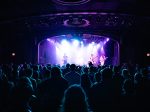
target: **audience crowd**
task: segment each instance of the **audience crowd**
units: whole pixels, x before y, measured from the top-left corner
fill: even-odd
[[[98,66],[95,67],[91,62],[88,66],[80,66],[73,64],[67,64],[63,66],[47,64],[29,64],[1,64],[0,67],[0,112],[114,112],[112,111],[119,112],[140,111],[145,112],[150,110],[149,101],[150,103],[150,70],[148,66],[133,65],[125,63],[121,65],[117,66],[110,65]]]

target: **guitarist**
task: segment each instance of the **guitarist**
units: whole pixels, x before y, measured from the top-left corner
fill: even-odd
[[[65,66],[68,62],[68,56],[65,54],[64,54],[63,59],[63,63]]]
[[[106,60],[108,57],[107,58],[104,54],[102,55],[101,55],[99,60],[102,67],[104,65]]]
[[[90,62],[92,62],[92,64],[96,64],[97,55],[96,58],[92,53],[90,57]]]

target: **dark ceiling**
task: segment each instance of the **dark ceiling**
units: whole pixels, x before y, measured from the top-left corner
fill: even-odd
[[[90,33],[106,35],[110,35],[116,37],[120,38],[120,36],[124,36],[126,32],[135,29],[141,30],[140,27],[144,32],[144,29],[149,29],[150,21],[150,17],[149,4],[143,0],[0,0],[0,31],[1,41],[13,39],[23,38],[27,39],[28,37],[31,38],[37,37],[42,39],[43,37],[48,35],[50,36],[67,33]]]
[[[103,12],[120,13],[131,14],[136,15],[149,16],[150,12],[149,9],[150,9],[148,1],[144,0],[90,0],[87,3],[79,5],[63,5],[56,2],[57,1],[63,1],[67,2],[72,1],[76,2],[79,1],[87,1],[89,0],[1,0],[0,3],[0,11],[1,15],[0,19],[1,21],[6,20],[14,19],[22,17],[36,16],[54,13],[67,12],[89,12],[94,11]]]

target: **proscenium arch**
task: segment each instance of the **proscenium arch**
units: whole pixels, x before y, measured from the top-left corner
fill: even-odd
[[[119,65],[120,63],[120,45],[118,41],[110,37],[108,37],[110,40],[114,41],[114,47],[115,59],[113,60],[115,60],[113,64],[115,65]],[[39,58],[40,54],[40,44],[46,40],[48,38],[56,38],[54,37],[58,38],[59,36],[63,36],[61,35],[57,35],[55,36],[45,37],[45,38],[40,40],[37,47],[38,47],[38,58],[37,59],[39,60],[37,60],[39,64],[41,63]],[[105,36],[95,34],[88,34],[92,36],[103,37],[108,38]],[[66,35],[73,35],[71,34],[63,34]],[[83,38],[83,36],[80,37]],[[77,35],[79,34],[74,34]],[[83,33],[82,35],[84,35]],[[43,64],[44,64],[44,63],[43,62]]]

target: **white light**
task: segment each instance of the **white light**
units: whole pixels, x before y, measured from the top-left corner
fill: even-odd
[[[147,57],[149,57],[150,55],[150,53],[147,53]]]
[[[93,48],[92,44],[89,44],[87,48],[88,51],[91,52]]]
[[[97,44],[96,48],[97,47],[98,50],[100,48],[100,44]]]
[[[109,40],[109,38],[107,38],[104,42],[105,45]]]
[[[109,38],[107,38],[106,40],[108,43],[109,39]]]
[[[92,42],[92,44],[95,44],[95,42]]]
[[[67,40],[63,39],[61,42],[62,45],[68,44]]]
[[[17,54],[13,53],[10,55],[14,56]]]
[[[48,41],[50,42],[51,41],[48,37],[47,40]]]
[[[67,39],[63,39],[60,43],[55,43],[56,47],[57,63],[60,63],[58,64],[63,65],[63,59],[64,61],[63,57],[65,53],[66,54],[68,58],[67,57],[67,62],[71,64],[74,63],[78,65],[84,65],[88,64],[88,63],[90,59],[91,54],[94,54],[96,56],[98,54],[98,50],[101,50],[102,47],[102,51],[101,51],[103,54],[104,50],[102,46],[103,46],[103,42],[102,44],[100,43],[96,44],[98,43],[92,42],[88,43],[88,45],[84,45],[84,42],[82,41],[78,41],[80,40],[73,39],[71,42],[66,40]],[[96,57],[95,60],[97,61]]]
[[[104,52],[104,48],[102,46],[101,48],[101,52]]]
[[[73,43],[74,46],[78,46],[79,45],[79,41],[78,40],[74,40]]]

